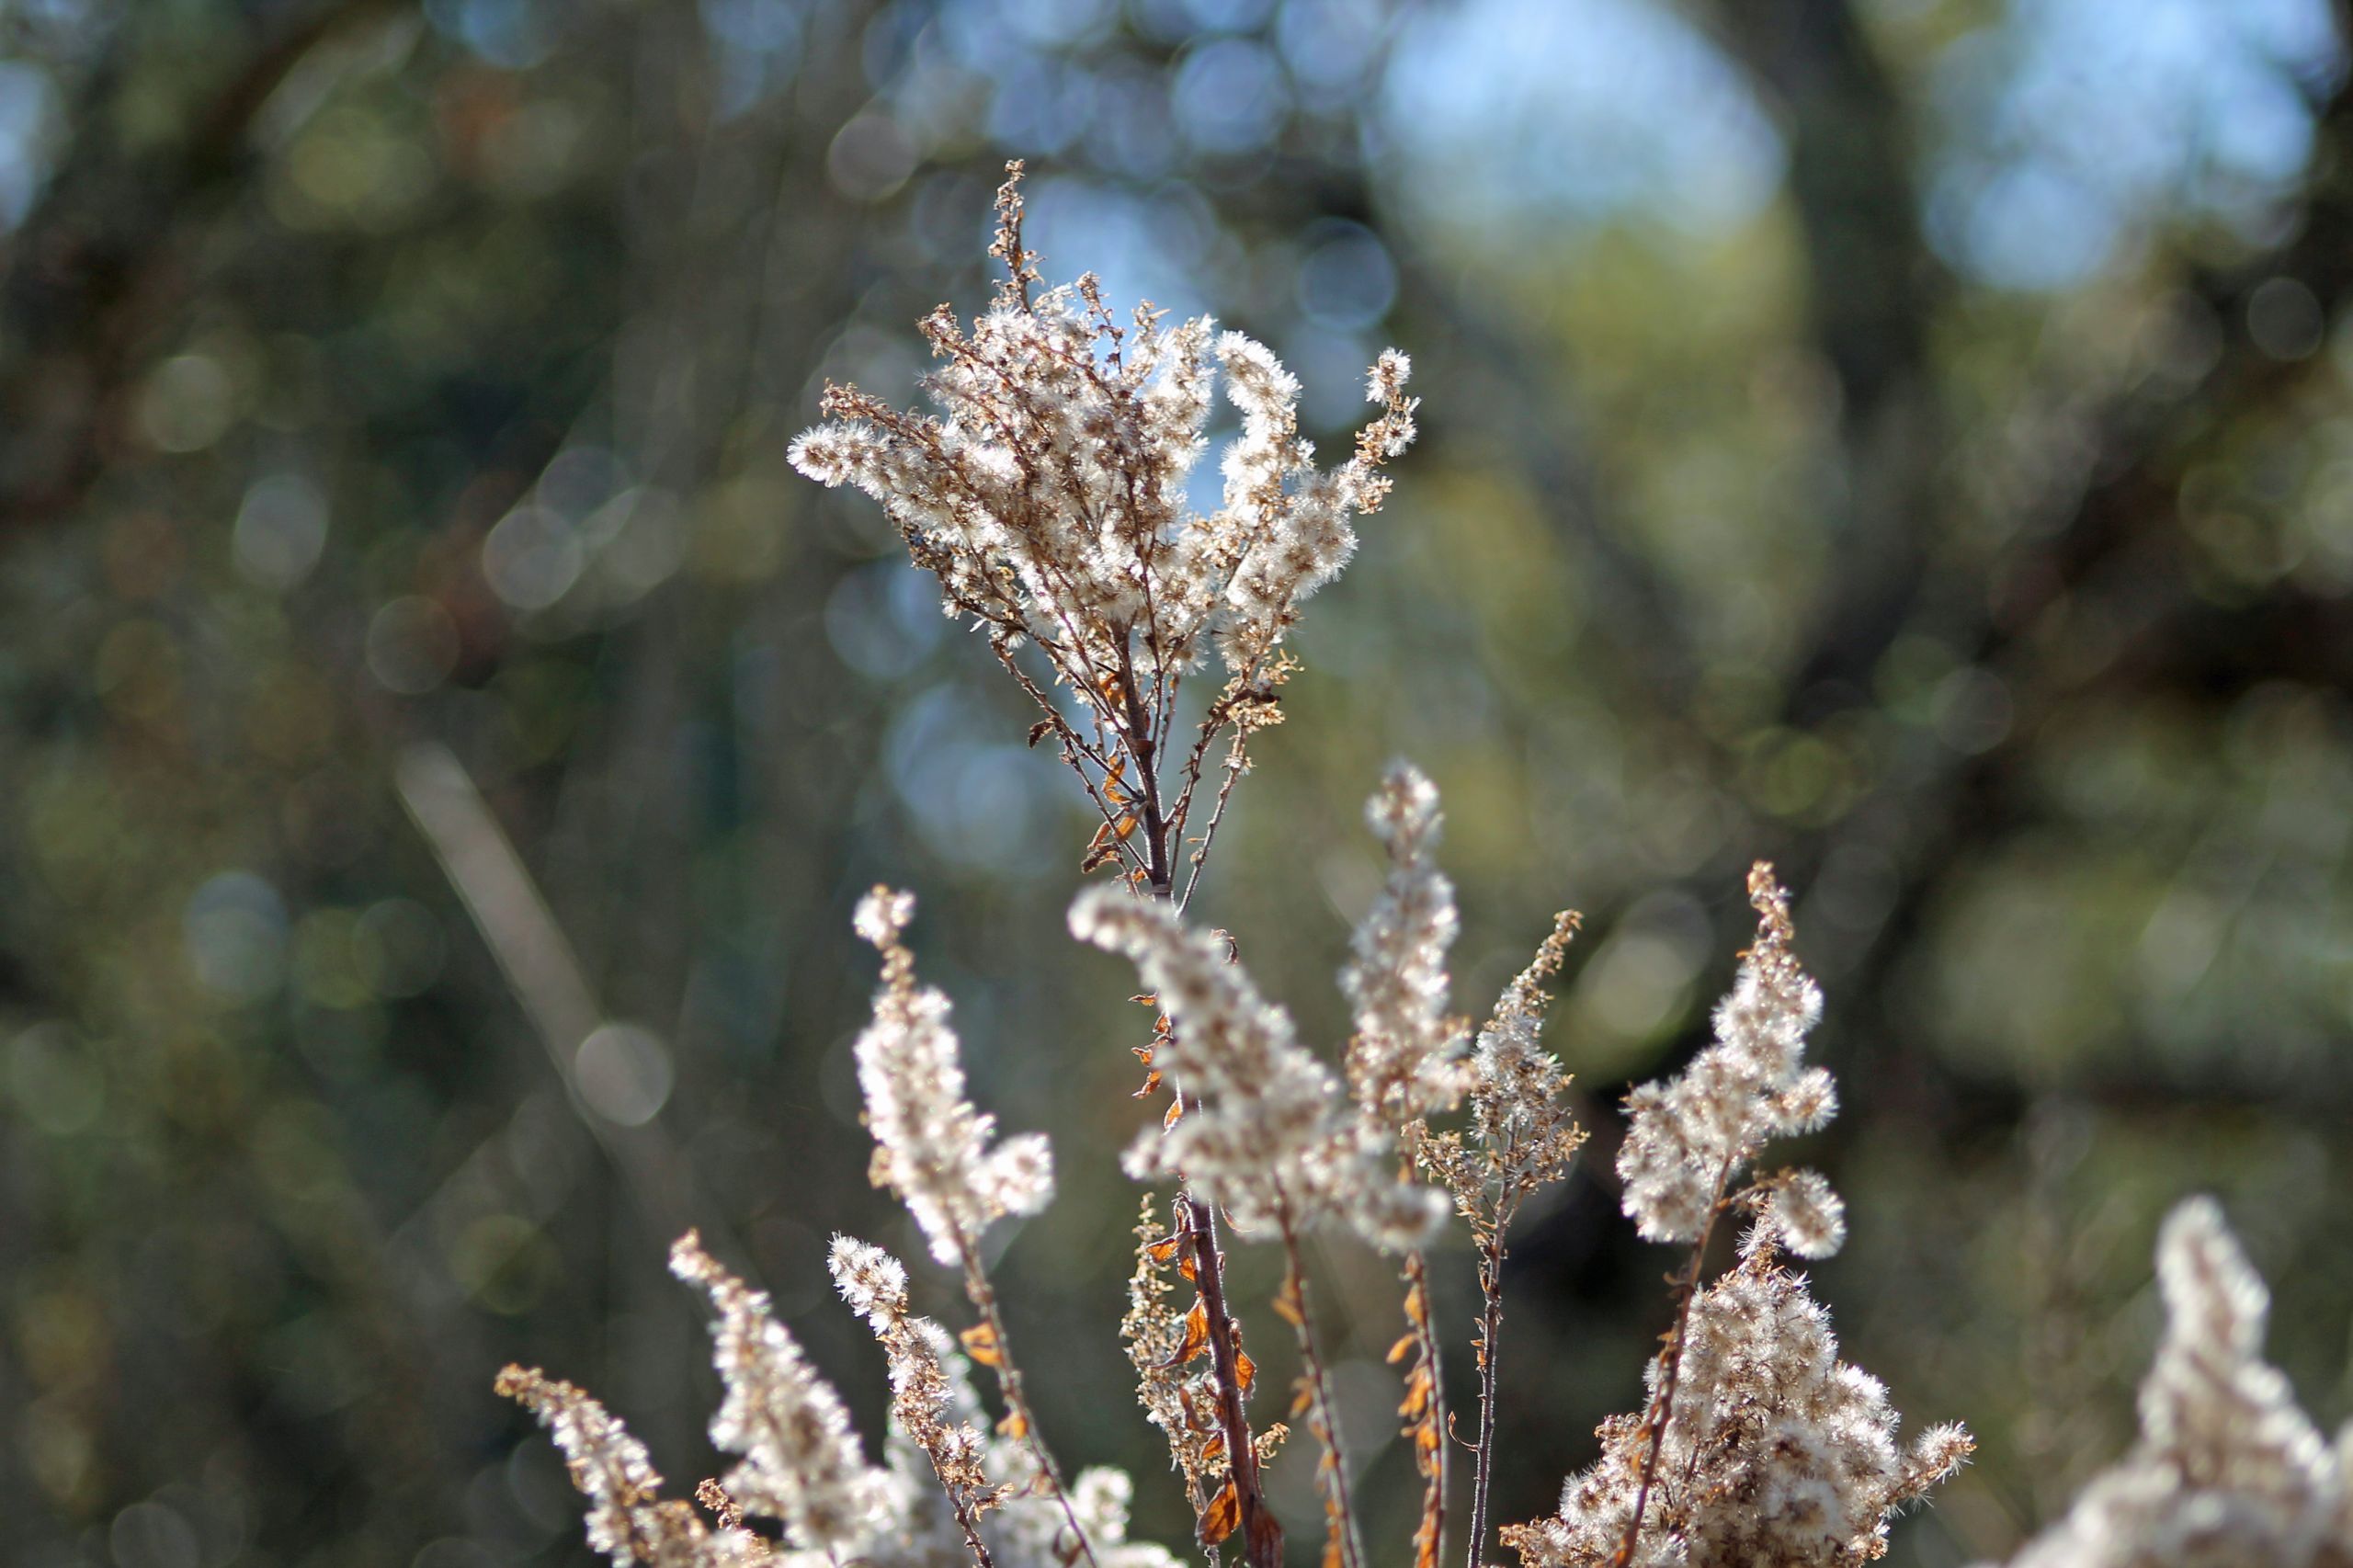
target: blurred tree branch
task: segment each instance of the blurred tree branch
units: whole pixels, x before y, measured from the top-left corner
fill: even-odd
[[[1861,699],[1877,662],[1905,625],[1923,585],[1929,539],[1947,503],[1938,482],[1949,426],[1927,358],[1927,336],[1949,291],[1947,277],[1921,240],[1909,134],[1902,104],[1847,0],[1733,0],[1714,13],[1727,44],[1779,101],[1790,147],[1790,190],[1809,263],[1808,305],[1820,352],[1839,384],[1845,483],[1839,497],[1837,573],[1825,593],[1808,655],[1792,677],[1787,707],[1801,721]]]
[[[2353,679],[2353,653],[2337,613],[2287,579],[2229,604],[2202,593],[2187,560],[2178,506],[2185,478],[2252,422],[2279,418],[2315,379],[2328,374],[2324,358],[2283,358],[2264,350],[2247,325],[2249,297],[2275,278],[2295,281],[2328,310],[2353,291],[2353,75],[2340,74],[2318,107],[2312,171],[2301,222],[2283,245],[2226,265],[2195,268],[2182,284],[2183,304],[2219,324],[2221,350],[2203,377],[2128,385],[2086,420],[2090,434],[2073,460],[2054,464],[2040,502],[2048,517],[2030,518],[1988,585],[1980,572],[1942,587],[1943,601],[1971,619],[1941,627],[1966,660],[2002,677],[2016,709],[2005,740],[1975,756],[1961,757],[1932,743],[1918,748],[1850,818],[1898,865],[1900,885],[1888,919],[1862,944],[1845,994],[1897,1005],[1893,971],[1922,934],[1948,875],[2032,817],[2025,791],[2029,752],[2064,706],[2092,689],[2170,690],[2211,700],[2233,697],[2262,680],[2281,678],[2341,687]],[[2109,646],[2097,658],[2054,659],[2053,652],[2089,636]],[[2353,6],[2335,5],[2340,38],[2353,37]]]
[[[6,244],[6,275],[0,275],[0,529],[22,528],[53,519],[75,506],[114,455],[133,358],[184,296],[190,274],[186,226],[208,209],[233,200],[245,187],[255,158],[250,132],[261,109],[303,60],[327,40],[403,8],[403,0],[322,0],[286,7],[267,23],[254,23],[249,54],[171,147],[156,152],[131,151],[101,130],[114,119],[112,99],[122,85],[127,28],[117,30],[116,56],[101,60],[68,119],[80,129],[30,213]]]

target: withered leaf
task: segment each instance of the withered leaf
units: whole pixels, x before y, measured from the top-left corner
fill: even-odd
[[[1209,1343],[1209,1327],[1206,1303],[1197,1300],[1188,1312],[1184,1324],[1184,1338],[1173,1360],[1173,1365],[1182,1365],[1189,1362],[1207,1349]]]
[[[1204,1545],[1213,1547],[1227,1540],[1239,1525],[1241,1511],[1237,1489],[1230,1481],[1211,1502],[1199,1522],[1199,1539]]]
[[[970,1359],[982,1366],[997,1369],[1002,1361],[995,1330],[990,1324],[983,1323],[964,1330],[960,1335],[960,1340]]]

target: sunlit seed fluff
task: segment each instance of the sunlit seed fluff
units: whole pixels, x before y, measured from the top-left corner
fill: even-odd
[[[1355,1030],[1345,1062],[1349,1089],[1363,1110],[1394,1130],[1458,1105],[1468,1083],[1465,1027],[1447,1013],[1449,983],[1446,958],[1460,927],[1453,886],[1436,867],[1434,852],[1440,824],[1438,791],[1427,777],[1406,763],[1394,764],[1368,804],[1367,819],[1388,850],[1391,867],[1383,888],[1354,932],[1351,960],[1342,972],[1341,988],[1353,1006]]]
[[[1780,1246],[1799,1256],[1815,1260],[1835,1255],[1846,1240],[1847,1225],[1844,1202],[1818,1172],[1795,1171],[1776,1184],[1766,1199],[1759,1227],[1773,1233]]]
[[[600,1403],[571,1383],[546,1378],[539,1369],[509,1366],[499,1374],[494,1391],[526,1406],[548,1431],[565,1459],[574,1487],[587,1500],[586,1534],[589,1546],[622,1567],[650,1560],[652,1514],[662,1482],[645,1449]]]
[[[703,1288],[714,1309],[714,1362],[725,1389],[724,1400],[710,1424],[710,1441],[722,1450],[743,1456],[743,1461],[722,1481],[727,1491],[746,1512],[779,1520],[794,1545],[847,1558],[857,1553],[875,1528],[887,1503],[888,1477],[865,1461],[840,1398],[809,1364],[794,1338],[772,1315],[767,1293],[751,1290],[710,1258],[691,1232],[673,1250],[670,1267],[678,1278]]]
[[[921,1227],[938,1261],[956,1263],[994,1220],[1041,1210],[1052,1197],[1051,1149],[1042,1134],[1019,1135],[990,1147],[995,1118],[980,1113],[966,1100],[959,1042],[949,1023],[950,1006],[942,992],[915,984],[913,956],[899,938],[915,909],[911,895],[878,887],[861,900],[855,917],[856,930],[883,953],[883,983],[874,1001],[871,1021],[854,1047],[868,1123],[877,1142],[872,1178],[899,1195]]]
[[[2338,1437],[2334,1450],[2298,1405],[2283,1376],[2260,1358],[2268,1296],[2211,1199],[2197,1198],[2177,1207],[2162,1227],[2156,1273],[2167,1316],[2166,1330],[2140,1393],[2141,1432],[2133,1450],[2082,1491],[2068,1515],[2021,1551],[2011,1568],[2344,1568],[2353,1558],[2353,1427]]]
[[[1071,928],[1080,938],[1130,957],[1174,1028],[1154,1062],[1192,1103],[1173,1128],[1148,1130],[1129,1151],[1131,1174],[1180,1173],[1204,1199],[1224,1206],[1243,1230],[1338,1218],[1378,1245],[1397,1251],[1418,1244],[1446,1212],[1440,1195],[1398,1180],[1391,1138],[1347,1103],[1335,1076],[1297,1043],[1288,1013],[1267,1002],[1214,934],[1188,930],[1164,900],[1137,898],[1112,887],[1097,887],[1082,895],[1071,910]]]
[[[824,424],[798,437],[788,453],[796,469],[824,484],[857,486],[881,504],[919,564],[937,574],[949,613],[977,621],[1004,644],[1027,642],[1050,650],[1063,676],[1117,666],[1132,636],[1168,672],[1196,665],[1213,638],[1235,674],[1257,671],[1296,617],[1298,603],[1339,570],[1355,546],[1350,517],[1379,509],[1386,489],[1380,465],[1404,450],[1415,433],[1404,356],[1384,354],[1368,380],[1379,413],[1343,463],[1320,472],[1297,431],[1298,383],[1264,346],[1199,319],[1169,324],[1146,309],[1118,324],[1090,276],[1072,287],[1037,292],[1006,287],[968,329],[943,307],[920,324],[940,367],[925,382],[940,415],[903,412],[850,387],[827,389]],[[1186,506],[1188,476],[1200,457],[1218,370],[1244,426],[1224,457],[1225,504],[1206,517]],[[1018,220],[1017,188],[1000,193],[1000,220]],[[1091,681],[1074,679],[1082,701],[1097,700]],[[999,255],[1018,247],[1001,229]]]
[[[1750,893],[1760,920],[1756,944],[1745,954],[1733,990],[1715,1009],[1714,1040],[1672,1081],[1644,1084],[1629,1096],[1630,1128],[1618,1159],[1625,1210],[1647,1239],[1674,1243],[1697,1238],[1727,1181],[1746,1167],[1768,1138],[1817,1129],[1835,1114],[1836,1097],[1827,1071],[1801,1065],[1804,1038],[1821,1014],[1821,993],[1795,961],[1786,894],[1761,862],[1750,874]],[[1815,1223],[1806,1232],[1809,1244],[1836,1245],[1836,1229]],[[1818,1221],[1826,1213],[1817,1200],[1811,1216]]]
[[[831,1244],[828,1267],[842,1299],[867,1322],[884,1352],[892,1394],[891,1408],[893,1428],[923,1452],[961,1528],[998,1505],[1000,1494],[986,1474],[987,1444],[968,1415],[978,1411],[967,1383],[950,1376],[947,1368],[949,1338],[938,1325],[908,1312],[905,1267],[880,1247],[837,1233]]]
[[[1839,1360],[1827,1313],[1807,1295],[1802,1278],[1779,1267],[1766,1247],[1695,1298],[1672,1412],[1631,1562],[1639,1568],[1846,1568],[1879,1555],[1890,1515],[1957,1469],[1972,1448],[1965,1431],[1952,1425],[1932,1427],[1906,1452],[1896,1446],[1898,1418],[1877,1379]],[[1649,1438],[1634,1417],[1620,1415],[1602,1426],[1603,1457],[1564,1485],[1559,1514],[1505,1533],[1529,1568],[1596,1568],[1615,1562],[1642,1496]],[[1661,1373],[1654,1361],[1649,1375],[1654,1398]]]

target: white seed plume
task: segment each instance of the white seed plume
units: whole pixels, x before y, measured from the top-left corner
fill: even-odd
[[[2140,1395],[2141,1434],[2134,1449],[2082,1492],[2069,1514],[2018,1553],[2011,1568],[2346,1568],[2353,1558],[2353,1427],[2339,1436],[2334,1450],[2298,1406],[2283,1375],[2260,1358],[2268,1296],[2211,1199],[2196,1198],[2177,1206],[2163,1226],[2157,1250],[2157,1278],[2167,1312],[2167,1327]]]
[[[1800,1064],[1805,1036],[1821,1014],[1821,994],[1795,961],[1786,893],[1761,862],[1750,872],[1750,897],[1760,916],[1757,939],[1743,959],[1733,988],[1714,1012],[1715,1040],[1673,1081],[1644,1084],[1627,1097],[1631,1124],[1618,1157],[1625,1210],[1647,1240],[1689,1242],[1702,1233],[1717,1199],[1770,1137],[1819,1129],[1836,1113],[1835,1091],[1827,1070]],[[1818,1198],[1811,1213],[1798,1214],[1805,1233],[1788,1237],[1792,1251],[1816,1257],[1824,1243],[1834,1251],[1844,1224],[1825,1225]]]
[[[1113,887],[1097,887],[1082,895],[1070,913],[1074,936],[1131,958],[1175,1029],[1154,1059],[1187,1098],[1187,1110],[1172,1128],[1148,1130],[1129,1151],[1128,1167],[1140,1180],[1158,1173],[1181,1174],[1201,1198],[1224,1207],[1243,1230],[1336,1218],[1348,1221],[1375,1244],[1397,1251],[1419,1244],[1446,1211],[1441,1195],[1398,1180],[1388,1134],[1348,1106],[1334,1075],[1297,1043],[1289,1014],[1266,1001],[1214,934],[1188,930],[1164,900],[1137,898]]]
[[[956,1264],[995,1219],[1039,1212],[1052,1198],[1052,1166],[1049,1143],[1042,1134],[1019,1135],[990,1147],[995,1120],[967,1101],[958,1039],[949,1026],[950,1004],[938,989],[915,984],[913,956],[899,938],[915,910],[912,895],[878,887],[860,900],[855,921],[857,931],[883,953],[883,983],[874,1001],[871,1021],[854,1047],[869,1125],[877,1142],[871,1179],[900,1196],[927,1237],[935,1259]]]
[[[1973,1445],[1959,1426],[1933,1426],[1905,1454],[1896,1445],[1898,1418],[1881,1382],[1840,1360],[1827,1313],[1807,1295],[1802,1278],[1776,1265],[1768,1245],[1695,1298],[1670,1419],[1631,1568],[1846,1568],[1881,1555],[1889,1516],[1961,1466]],[[1597,1568],[1615,1562],[1638,1504],[1650,1440],[1635,1417],[1620,1415],[1603,1424],[1601,1460],[1567,1482],[1557,1516],[1505,1532],[1529,1568]],[[1662,1369],[1652,1363],[1649,1390],[1654,1399]]]
[[[1342,989],[1354,1006],[1355,1032],[1345,1062],[1349,1089],[1365,1113],[1397,1130],[1459,1105],[1467,1085],[1465,1026],[1447,1013],[1449,982],[1446,958],[1460,927],[1453,886],[1434,863],[1440,822],[1438,791],[1427,778],[1406,763],[1393,765],[1366,808],[1368,822],[1387,847],[1391,864],[1386,884],[1354,932],[1351,960],[1341,974]]]
[[[728,1493],[748,1513],[778,1519],[795,1546],[847,1559],[859,1552],[887,1506],[888,1477],[865,1461],[840,1398],[809,1364],[792,1335],[772,1316],[767,1293],[751,1290],[710,1258],[691,1232],[675,1245],[670,1262],[674,1275],[704,1290],[714,1307],[714,1361],[726,1392],[709,1429],[714,1446],[745,1459],[722,1482]]]
[[[585,1520],[588,1545],[623,1568],[650,1560],[659,1533],[654,1520],[662,1480],[643,1446],[598,1402],[571,1383],[546,1378],[539,1369],[508,1366],[494,1384],[496,1392],[525,1405],[549,1432],[564,1457],[574,1488],[589,1502]]]
[[[960,1539],[976,1538],[982,1517],[1000,1504],[1003,1494],[987,1477],[987,1445],[974,1423],[959,1409],[959,1380],[950,1381],[944,1363],[947,1336],[937,1324],[908,1312],[905,1269],[898,1261],[877,1246],[836,1234],[828,1258],[832,1276],[844,1300],[868,1322],[885,1354],[892,1393],[891,1411],[893,1427],[925,1455]],[[970,1401],[969,1383],[963,1383],[961,1397]]]
[[[824,423],[794,440],[789,458],[804,475],[828,485],[853,484],[881,504],[919,564],[938,575],[948,613],[978,620],[1006,647],[1025,640],[1045,648],[1083,693],[1140,644],[1162,672],[1193,666],[1212,637],[1237,676],[1258,670],[1296,618],[1299,603],[1341,570],[1355,547],[1351,517],[1378,510],[1389,483],[1380,468],[1413,439],[1415,402],[1404,395],[1409,362],[1392,350],[1372,369],[1367,395],[1382,409],[1337,467],[1320,471],[1297,430],[1298,383],[1262,345],[1199,318],[1168,326],[1147,306],[1119,325],[1091,277],[1030,298],[1029,255],[1018,247],[1018,189],[1010,183],[1000,198],[999,249],[1016,274],[967,331],[944,306],[921,324],[940,366],[925,382],[943,418],[901,411],[848,387],[827,389]],[[1220,368],[1244,428],[1224,457],[1224,506],[1207,517],[1185,507],[1186,479],[1202,454],[1212,383]]]

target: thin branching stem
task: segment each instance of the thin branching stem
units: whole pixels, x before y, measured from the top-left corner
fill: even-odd
[[[1313,1426],[1323,1450],[1318,1462],[1318,1480],[1324,1495],[1331,1540],[1337,1545],[1340,1568],[1363,1568],[1363,1552],[1358,1536],[1347,1471],[1325,1359],[1321,1352],[1309,1301],[1304,1258],[1294,1220],[1287,1203],[1278,1211],[1279,1228],[1289,1273],[1283,1290],[1290,1306],[1283,1314],[1291,1323],[1313,1408]]]
[[[1726,1154],[1716,1175],[1706,1219],[1692,1247],[1689,1262],[1676,1288],[1677,1303],[1675,1325],[1662,1354],[1664,1369],[1658,1392],[1643,1423],[1648,1440],[1633,1508],[1626,1532],[1611,1568],[1628,1568],[1634,1555],[1665,1443],[1688,1338],[1689,1321],[1714,1226],[1726,1206],[1722,1194],[1733,1168],[1733,1155]]]
[[[1246,1568],[1281,1568],[1283,1551],[1281,1528],[1265,1497],[1240,1375],[1237,1332],[1224,1287],[1224,1263],[1211,1208],[1193,1194],[1188,1184],[1179,1201],[1209,1333],[1220,1425],[1225,1440],[1230,1479],[1236,1494]],[[1175,892],[1170,856],[1171,840],[1180,825],[1162,817],[1150,733],[1131,681],[1122,692],[1131,751],[1141,743],[1139,765],[1150,871],[1145,887],[1149,896],[1173,900]],[[1175,1087],[1182,1109],[1182,1085]]]
[[[1077,1517],[1058,1467],[1041,1436],[1040,1427],[1028,1400],[1022,1375],[1014,1357],[995,1293],[971,1238],[959,1234],[957,1241],[962,1265],[967,1296],[982,1318],[991,1340],[993,1366],[1008,1408],[1020,1430],[1019,1437],[1038,1466],[1040,1474],[1062,1511],[1080,1553],[1091,1568],[1098,1568],[1094,1549]]]
[[[1467,1568],[1480,1568],[1490,1524],[1490,1502],[1496,1419],[1498,1342],[1502,1322],[1502,1267],[1506,1254],[1502,1222],[1497,1222],[1479,1241],[1478,1278],[1483,1298],[1476,1360],[1480,1380],[1480,1418],[1475,1452],[1472,1496]]]
[[[1211,1209],[1188,1191],[1179,1201],[1207,1325],[1218,1396],[1218,1415],[1226,1448],[1229,1479],[1235,1491],[1247,1568],[1282,1568],[1283,1534],[1264,1495],[1256,1448],[1248,1426],[1239,1370],[1237,1335],[1224,1290],[1223,1264]]]

